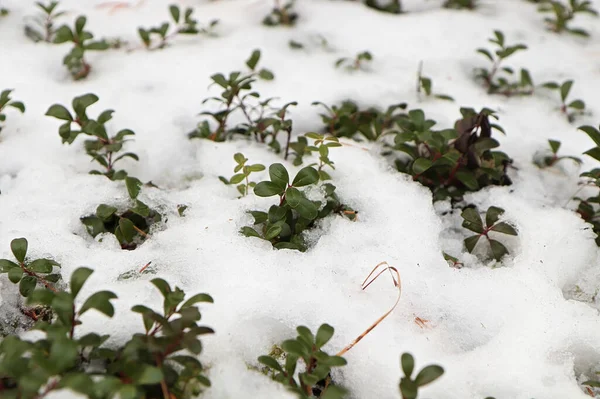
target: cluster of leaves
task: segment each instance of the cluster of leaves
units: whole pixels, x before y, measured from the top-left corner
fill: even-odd
[[[573,80],[568,80],[560,84],[553,82],[548,82],[543,84],[543,87],[553,90],[556,90],[560,92],[561,100],[561,105],[560,109],[562,113],[566,116],[569,122],[573,122],[577,115],[583,115],[585,112],[585,102],[579,99],[576,99],[572,101],[567,101],[570,92],[573,84]]]
[[[408,159],[402,157],[395,162],[399,171],[412,175],[414,180],[418,181],[432,190],[434,201],[446,199],[460,200],[465,192],[478,190],[489,185],[510,185],[512,180],[507,176],[506,170],[511,161],[505,153],[491,150],[499,146],[498,142],[491,137],[492,129],[503,131],[500,126],[490,123],[490,117],[496,118],[492,110],[485,108],[478,113],[470,108],[460,108],[463,118],[456,122],[454,129],[432,130],[436,122],[426,118],[422,110],[410,110],[407,118],[400,118],[397,123],[399,131],[395,136],[395,149],[408,155]]]
[[[384,0],[386,1],[378,0],[363,0],[366,6],[382,12],[390,13],[394,14],[398,14],[402,13],[402,9],[401,0]]]
[[[290,148],[294,150],[295,157],[294,161],[294,165],[298,166],[303,163],[303,157],[316,152],[319,156],[318,162],[312,163],[306,166],[316,166],[319,174],[319,179],[323,181],[331,179],[331,176],[323,169],[327,166],[332,169],[335,169],[333,161],[329,159],[329,152],[330,148],[341,147],[342,145],[337,137],[321,135],[310,131],[303,136],[299,136],[298,141],[290,144]],[[314,140],[313,145],[309,145],[308,139]]]
[[[310,399],[314,398],[329,399],[342,399],[347,391],[343,388],[331,383],[331,372],[334,367],[340,367],[348,364],[343,357],[330,355],[322,350],[323,346],[329,342],[334,333],[334,328],[326,323],[318,328],[316,335],[312,333],[309,328],[302,326],[297,327],[298,336],[294,339],[284,341],[281,346],[284,352],[285,363],[281,364],[278,360],[271,356],[260,356],[257,361],[266,366],[266,371],[272,379],[284,385],[291,391],[297,394],[299,399]],[[297,372],[299,360],[303,362],[303,372]]]
[[[28,304],[41,304],[50,308],[54,317],[48,320],[39,320],[33,328],[40,331],[45,337],[34,341],[25,340],[15,335],[4,338],[0,344],[0,395],[4,398],[32,399],[44,397],[54,391],[65,389],[73,391],[94,399],[109,399],[117,396],[123,399],[134,399],[142,397],[149,399],[170,398],[178,399],[189,398],[199,393],[202,386],[209,386],[210,382],[202,373],[203,367],[196,357],[185,353],[200,354],[202,347],[199,336],[214,332],[210,328],[198,325],[201,316],[196,303],[212,303],[212,298],[206,294],[198,294],[185,301],[185,293],[177,287],[173,290],[166,281],[159,279],[151,280],[164,297],[163,312],[159,313],[143,305],[133,306],[132,311],[142,315],[145,333],[134,334],[123,346],[110,347],[105,344],[111,335],[100,335],[94,332],[76,337],[76,327],[82,324],[81,317],[91,308],[111,318],[116,312],[111,301],[118,297],[111,291],[96,291],[79,306],[78,293],[94,271],[83,267],[75,270],[70,278],[69,291],[60,291],[46,287],[28,290]],[[24,263],[23,241],[19,241],[13,250],[20,263]]]
[[[501,94],[506,96],[519,95],[529,95],[533,93],[534,85],[530,74],[527,69],[521,69],[518,80],[509,80],[515,73],[513,68],[502,65],[503,61],[518,51],[527,49],[527,46],[523,44],[518,44],[510,46],[506,46],[504,34],[500,31],[496,30],[494,33],[494,38],[488,39],[489,42],[496,45],[497,49],[493,51],[482,48],[476,50],[493,63],[489,69],[483,68],[477,69],[476,77],[483,81],[485,87],[490,94]]]
[[[570,27],[570,22],[574,19],[577,14],[587,14],[597,16],[598,12],[592,8],[592,2],[587,0],[569,0],[567,5],[557,0],[544,0],[539,7],[538,10],[544,13],[552,13],[553,15],[544,19],[548,26],[549,30],[558,33],[567,32],[588,38],[589,34],[586,30],[579,28],[574,28]]]
[[[296,22],[298,18],[298,14],[293,9],[295,0],[289,0],[282,4],[281,0],[274,0],[275,2],[274,6],[270,14],[267,15],[263,20],[263,24],[267,26],[277,26],[281,25],[286,26],[293,26]]]
[[[59,5],[59,1],[51,1],[46,5],[40,2],[36,2],[36,5],[41,11],[40,15],[31,18],[31,24],[25,25],[25,34],[28,38],[37,43],[43,41],[49,43],[55,42],[54,41],[56,31],[55,26],[56,19],[65,14],[65,11],[56,11],[57,6]]]
[[[503,209],[491,205],[485,213],[485,225],[477,209],[472,207],[465,208],[460,216],[464,219],[462,225],[463,227],[478,234],[469,237],[464,240],[464,244],[468,252],[472,253],[481,237],[485,237],[490,246],[492,256],[496,261],[500,261],[504,255],[508,254],[508,250],[502,243],[497,240],[493,239],[489,236],[491,232],[517,236],[517,231],[508,222],[499,222],[500,216],[504,213]]]
[[[201,34],[214,35],[213,28],[218,24],[218,20],[212,20],[207,28],[199,28],[197,20],[192,17],[193,12],[193,8],[187,8],[182,16],[181,10],[176,4],[169,7],[170,14],[173,21],[173,30],[169,32],[171,25],[169,22],[165,22],[159,26],[147,29],[139,27],[138,33],[145,47],[150,50],[162,49],[168,46],[170,40],[179,35],[196,35]],[[157,37],[156,41],[153,36]]]
[[[236,153],[233,157],[237,165],[234,167],[234,174],[229,180],[222,176],[218,178],[227,185],[232,184],[237,184],[237,189],[243,197],[250,193],[249,192],[250,188],[254,188],[257,183],[249,181],[250,174],[253,172],[259,172],[265,170],[265,166],[261,164],[256,164],[248,165],[246,164],[248,160],[242,153]]]
[[[6,116],[5,112],[7,107],[11,107],[16,109],[23,113],[25,112],[25,105],[20,101],[14,101],[11,97],[12,89],[5,89],[0,94],[0,123],[6,121]],[[0,124],[0,133],[2,130],[2,125]]]
[[[467,9],[472,10],[476,8],[478,4],[477,0],[446,0],[443,5],[443,7],[447,8],[456,9]]]
[[[600,200],[600,189],[595,194],[586,198],[577,197],[573,198],[579,202],[577,211],[584,220],[592,225],[592,229],[597,236],[595,241],[598,246],[600,246],[600,212],[599,208]],[[598,129],[592,126],[587,125],[579,127],[579,129],[586,133],[594,142],[596,146],[583,153],[589,156],[600,162],[600,126]],[[589,171],[583,173],[580,175],[589,181],[589,185],[600,188],[600,168],[595,168]]]
[[[201,121],[195,130],[188,134],[188,138],[203,138],[215,141],[224,141],[236,134],[254,138],[258,142],[266,143],[277,152],[281,151],[281,146],[276,137],[283,131],[288,135],[288,146],[292,130],[292,120],[287,118],[288,107],[298,104],[294,102],[288,103],[279,108],[270,106],[273,99],[260,100],[260,94],[252,89],[252,85],[259,78],[266,80],[271,80],[275,77],[270,70],[257,67],[262,53],[258,50],[254,50],[246,64],[251,71],[247,73],[237,72],[231,72],[228,77],[220,73],[211,76],[212,82],[223,89],[219,97],[209,97],[202,102],[212,102],[217,103],[219,109],[215,111],[206,111],[199,114],[208,116],[217,124],[212,126],[208,120]],[[245,122],[229,127],[228,122],[237,115],[241,116]]]
[[[151,226],[161,220],[161,215],[156,211],[138,199],[139,194],[141,190],[142,182],[138,179],[133,177],[127,176],[125,182],[132,205],[128,209],[123,212],[119,212],[118,208],[110,205],[102,204],[97,207],[95,214],[82,217],[81,222],[85,225],[88,232],[93,238],[102,233],[110,233],[114,234],[120,244],[122,249],[133,250],[146,239],[149,233]]]
[[[360,108],[355,102],[347,100],[338,105],[329,106],[320,102],[315,102],[312,104],[321,106],[325,109],[326,113],[320,114],[324,126],[323,131],[335,137],[344,137],[356,139],[359,134],[369,141],[377,141],[385,135],[389,133],[391,128],[395,127],[399,120],[406,118],[406,113],[402,112],[408,106],[405,103],[395,104],[388,107],[384,112],[372,107],[364,110]]]
[[[110,138],[107,133],[105,124],[112,118],[113,110],[105,110],[95,119],[90,118],[87,114],[88,107],[98,102],[99,98],[95,94],[87,93],[72,100],[73,114],[64,106],[59,104],[54,104],[47,110],[46,115],[65,121],[58,129],[63,143],[72,144],[79,134],[84,134],[95,138],[84,142],[85,151],[92,159],[103,167],[104,171],[93,170],[89,173],[103,175],[112,180],[123,180],[127,175],[127,171],[115,169],[115,165],[118,161],[128,158],[139,160],[138,156],[134,153],[130,152],[121,153],[127,137],[136,134],[128,129],[123,129]]]
[[[417,95],[421,101],[421,92],[424,92],[427,97],[432,96],[435,98],[443,100],[454,101],[454,100],[451,96],[443,94],[436,94],[432,92],[433,83],[431,78],[427,77],[422,74],[422,61],[419,65],[418,73],[417,88]]]
[[[320,189],[321,200],[311,200],[299,188],[311,186],[317,190],[311,190],[313,193],[318,190],[317,185],[319,181],[319,172],[311,166],[304,167],[296,175],[290,185],[290,177],[288,172],[282,164],[276,163],[269,166],[270,180],[258,183],[254,188],[254,193],[260,197],[266,197],[279,196],[278,204],[272,205],[267,212],[261,211],[250,211],[254,219],[254,227],[246,226],[241,229],[241,233],[247,236],[261,238],[270,242],[277,249],[290,249],[305,251],[307,247],[302,233],[306,230],[314,227],[318,221],[334,213],[344,215],[353,221],[356,217],[356,212],[341,203],[335,192],[335,186],[330,183],[324,183]]]
[[[360,70],[365,70],[367,66],[373,59],[372,54],[368,51],[364,51],[359,53],[353,58],[346,57],[340,58],[335,62],[336,68],[343,66],[347,70],[353,71]]]
[[[85,57],[86,51],[100,51],[109,49],[109,44],[104,40],[93,41],[94,37],[92,33],[84,30],[87,20],[86,16],[79,16],[76,20],[72,30],[68,25],[63,25],[54,32],[54,43],[60,44],[69,42],[73,44],[73,49],[63,58],[63,64],[66,66],[74,80],[78,80],[86,78],[89,74],[91,70],[91,65],[87,62]]]
[[[412,377],[415,365],[414,357],[409,353],[404,353],[401,357],[401,367],[404,375],[401,379],[399,386],[402,397],[402,399],[417,399],[419,388],[431,383],[443,375],[444,370],[441,366],[435,365],[430,365],[425,367],[419,371],[414,379]]]
[[[548,141],[550,149],[550,154],[548,154],[533,160],[538,167],[542,168],[554,166],[557,163],[565,159],[570,159],[578,164],[582,163],[581,159],[573,156],[559,156],[558,153],[561,145],[560,141],[549,139]]]

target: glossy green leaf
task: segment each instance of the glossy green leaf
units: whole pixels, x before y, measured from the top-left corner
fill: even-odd
[[[319,328],[316,334],[315,341],[317,348],[320,348],[324,346],[332,337],[334,333],[334,328],[330,325],[326,324],[322,324]]]
[[[77,296],[81,289],[83,285],[91,275],[94,271],[92,269],[84,267],[80,267],[74,271],[71,276],[70,283],[70,287],[73,298],[77,297]]]
[[[410,378],[413,372],[415,364],[414,359],[414,357],[409,353],[403,353],[401,357],[401,365],[403,372],[405,376]]]
[[[35,277],[26,275],[28,276],[25,276],[20,280],[19,289],[20,294],[24,297],[28,297],[34,290],[37,284],[37,280]]]
[[[496,240],[490,239],[489,241],[493,256],[497,261],[500,261],[504,255],[508,254],[508,250],[507,249],[503,244]]]
[[[435,365],[427,366],[420,371],[415,379],[415,383],[420,387],[428,384],[439,378],[444,372],[443,368],[439,366]]]
[[[292,182],[292,186],[297,187],[301,187],[317,183],[319,179],[319,175],[318,171],[314,168],[310,166],[301,169],[297,174]]]
[[[519,234],[517,232],[514,228],[514,227],[509,224],[505,222],[500,222],[493,226],[491,230],[497,232],[515,236]]]
[[[94,309],[104,314],[109,317],[112,317],[114,314],[114,308],[110,300],[118,298],[113,292],[107,291],[100,291],[93,294],[86,300],[81,308],[78,313],[82,315],[90,309]]]
[[[465,247],[469,253],[472,253],[476,245],[481,237],[480,235],[475,235],[469,237],[464,240],[464,243]]]
[[[480,216],[478,211],[474,208],[466,208],[462,211],[461,216],[464,220],[462,224],[463,227],[468,229],[477,233],[483,233],[484,229],[483,222]]]
[[[495,224],[498,220],[500,215],[504,214],[504,209],[498,207],[492,206],[490,206],[486,212],[486,225],[488,228]]]
[[[289,181],[289,175],[286,169],[281,163],[276,163],[269,166],[269,174],[271,182],[279,187],[284,189],[288,187]]]
[[[28,243],[26,239],[24,238],[16,238],[18,239],[13,239],[10,244],[11,250],[16,259],[20,262],[24,262],[26,255],[28,247]]]
[[[268,197],[276,195],[282,195],[285,190],[285,188],[279,185],[269,181],[264,181],[257,184],[254,188],[254,192],[257,196],[264,197]]]

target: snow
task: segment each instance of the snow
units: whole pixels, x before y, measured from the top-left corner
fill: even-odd
[[[398,309],[346,355],[349,364],[334,375],[336,381],[350,389],[352,398],[399,398],[400,354],[411,351],[419,367],[434,363],[444,366],[445,375],[422,391],[429,398],[587,398],[578,384],[600,366],[600,315],[598,252],[591,229],[571,210],[580,170],[568,161],[541,171],[531,162],[536,153],[547,148],[547,139],[561,140],[560,154],[577,156],[594,145],[576,126],[587,124],[598,126],[600,111],[600,24],[596,18],[578,16],[574,22],[592,33],[589,40],[547,32],[534,5],[520,0],[486,1],[474,12],[440,9],[441,1],[404,0],[406,14],[398,16],[376,12],[354,1],[298,0],[299,23],[292,28],[265,28],[260,21],[270,11],[271,1],[177,1],[182,6],[193,6],[201,24],[219,18],[218,37],[179,38],[167,49],[150,53],[140,48],[136,30],[168,20],[168,1],[144,1],[131,8],[99,8],[100,1],[61,0],[61,8],[70,12],[59,22],[70,22],[80,14],[88,15],[88,28],[98,37],[122,37],[134,51],[114,50],[89,55],[93,70],[87,81],[73,82],[61,63],[70,46],[33,44],[22,33],[24,18],[36,13],[32,1],[2,0],[10,15],[0,19],[0,89],[14,88],[13,97],[27,104],[26,115],[10,112],[0,138],[0,258],[10,257],[9,240],[22,236],[28,238],[31,257],[51,256],[61,263],[64,278],[81,265],[95,270],[79,297],[107,288],[119,295],[113,320],[89,311],[80,332],[101,331],[112,334],[115,343],[142,329],[140,316],[127,311],[135,304],[159,306],[159,294],[148,281],[158,275],[189,293],[208,292],[216,304],[202,307],[203,321],[217,332],[205,338],[202,357],[213,385],[203,398],[292,398],[282,387],[247,366],[257,366],[256,357],[268,353],[272,345],[294,336],[296,326],[305,325],[314,330],[325,321],[337,330],[326,350],[336,354],[392,305],[396,292],[385,275],[364,292],[359,285],[376,264],[384,260],[401,271],[403,294]],[[411,108],[421,108],[441,126],[449,126],[459,117],[458,106],[496,108],[508,136],[496,135],[502,149],[514,159],[513,186],[488,188],[466,197],[481,210],[495,204],[507,210],[504,216],[518,227],[519,237],[506,241],[511,254],[496,268],[463,251],[460,213],[446,214],[448,203],[432,204],[429,190],[394,170],[377,144],[362,143],[331,150],[336,169],[331,174],[339,196],[360,214],[357,223],[333,216],[311,235],[315,245],[306,253],[272,249],[267,242],[237,234],[251,219],[246,210],[268,208],[273,198],[237,198],[239,193],[216,178],[233,175],[233,154],[242,151],[251,163],[284,163],[292,176],[299,170],[263,145],[239,139],[224,144],[186,138],[198,121],[203,99],[217,92],[208,88],[211,74],[239,70],[254,48],[262,49],[261,65],[275,72],[275,81],[255,84],[262,96],[300,103],[291,110],[296,134],[317,130],[321,123],[312,100],[333,104],[350,97],[365,106],[408,102]],[[140,162],[123,162],[129,173],[162,189],[144,188],[140,199],[161,211],[167,221],[136,251],[124,251],[107,235],[101,244],[88,236],[78,218],[93,212],[100,203],[125,204],[128,196],[122,184],[87,174],[91,166],[80,141],[63,146],[57,133],[59,122],[43,115],[51,103],[69,104],[72,97],[93,91],[101,100],[89,110],[92,115],[114,108],[113,130],[132,128],[137,134],[127,148],[140,156]],[[503,30],[509,44],[523,42],[530,48],[509,58],[508,65],[529,68],[535,83],[575,79],[571,97],[584,99],[591,112],[570,125],[557,109],[559,95],[541,90],[526,99],[490,96],[472,79],[473,68],[485,65],[474,49],[485,46],[494,29]],[[425,75],[433,78],[433,91],[453,95],[456,103],[416,99],[416,70],[423,59]],[[349,73],[332,67],[336,59],[368,50],[375,56],[369,71]],[[0,303],[2,318],[14,311],[15,289],[2,277]],[[459,270],[448,267],[441,250],[460,257],[466,266]],[[153,272],[126,279],[118,278],[152,261]],[[306,43],[307,50],[290,50],[289,39]],[[333,51],[315,45],[317,35],[325,37]],[[177,204],[189,205],[184,218],[177,216]],[[587,157],[580,171],[596,166]],[[416,316],[427,321],[423,329],[415,323]],[[255,182],[268,175],[261,171]]]

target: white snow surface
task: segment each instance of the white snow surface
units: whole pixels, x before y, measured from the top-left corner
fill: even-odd
[[[80,14],[88,16],[88,28],[98,37],[120,37],[128,41],[127,49],[90,53],[93,70],[87,80],[74,83],[61,63],[70,46],[34,44],[22,34],[25,17],[37,13],[31,0],[2,0],[11,13],[0,20],[0,89],[14,88],[13,98],[24,101],[28,111],[23,115],[10,111],[0,138],[0,258],[10,258],[10,239],[26,236],[32,257],[52,257],[61,263],[64,280],[80,265],[96,270],[79,297],[104,288],[117,292],[116,315],[111,319],[89,311],[79,332],[100,331],[112,334],[114,342],[125,341],[129,335],[142,329],[141,317],[128,311],[136,303],[158,307],[162,298],[148,280],[160,276],[191,294],[208,292],[216,302],[202,307],[203,323],[214,328],[217,334],[203,338],[204,351],[199,358],[208,366],[212,387],[201,396],[207,398],[293,398],[283,387],[248,367],[275,344],[295,336],[295,327],[303,324],[314,330],[322,323],[334,325],[336,334],[325,350],[336,354],[392,305],[397,292],[385,275],[364,292],[359,285],[374,266],[383,260],[399,269],[402,279],[402,299],[394,312],[345,356],[349,363],[334,374],[335,381],[351,389],[351,398],[399,398],[400,354],[411,352],[419,368],[432,363],[444,366],[444,376],[421,391],[425,398],[587,398],[577,380],[600,364],[600,316],[598,251],[591,231],[572,209],[580,171],[597,165],[589,158],[580,169],[568,162],[542,171],[531,162],[536,152],[547,148],[547,139],[562,140],[561,155],[579,155],[594,145],[576,126],[600,122],[600,20],[578,15],[573,24],[590,30],[589,40],[548,32],[535,5],[521,0],[484,1],[477,11],[444,10],[439,0],[404,0],[406,15],[383,14],[354,1],[297,0],[298,22],[294,28],[264,27],[260,21],[270,11],[271,1],[229,0],[145,1],[112,11],[98,1],[64,0],[59,4],[69,13],[58,21],[71,23]],[[451,126],[460,116],[458,106],[497,108],[506,136],[496,135],[502,149],[514,159],[513,186],[487,188],[466,198],[482,210],[491,205],[503,207],[520,234],[509,242],[510,255],[495,269],[463,250],[460,213],[442,215],[448,203],[432,204],[430,191],[394,169],[377,144],[359,143],[330,151],[337,168],[331,173],[341,199],[360,212],[357,223],[335,216],[325,220],[308,253],[272,249],[269,243],[237,233],[251,219],[246,210],[269,208],[273,198],[239,197],[237,191],[216,178],[233,175],[233,153],[242,152],[254,163],[283,162],[293,175],[298,169],[265,146],[239,138],[224,144],[186,138],[199,120],[203,99],[219,91],[209,87],[211,74],[243,69],[252,49],[262,49],[261,65],[276,73],[274,81],[255,83],[262,96],[300,102],[292,111],[295,135],[321,128],[315,101],[333,104],[351,97],[363,106],[383,106],[406,101],[411,108],[421,108],[441,126]],[[92,168],[80,139],[70,146],[60,144],[57,120],[43,115],[51,103],[70,104],[72,97],[94,92],[101,100],[90,109],[91,116],[110,108],[116,111],[109,125],[115,131],[128,127],[137,133],[126,149],[138,153],[141,161],[123,163],[129,173],[162,189],[144,188],[141,199],[162,212],[168,221],[135,251],[124,251],[108,236],[100,243],[88,236],[78,218],[93,212],[100,203],[126,203],[124,184],[86,173]],[[525,42],[530,48],[510,58],[508,64],[529,69],[536,83],[575,79],[571,97],[585,100],[591,113],[570,124],[558,110],[558,94],[542,90],[525,99],[490,96],[473,80],[473,69],[486,64],[475,48],[486,47],[494,29],[503,30],[509,43]],[[169,3],[193,7],[200,22],[219,19],[218,37],[179,38],[165,50],[150,52],[141,49],[136,31],[168,20]],[[433,78],[435,92],[451,94],[457,101],[416,100],[416,72],[419,60],[424,60],[424,74]],[[350,73],[333,67],[335,60],[368,49],[375,58],[369,71]],[[315,45],[299,52],[288,48],[290,38],[307,44],[318,35],[324,36],[334,50],[328,52]],[[151,262],[156,273],[125,280],[117,277]],[[15,291],[3,275],[1,305],[12,304]],[[443,249],[467,263],[463,269],[450,268],[440,253]],[[185,218],[177,216],[177,204],[189,205]],[[428,320],[424,329],[415,323],[415,317]],[[65,399],[72,394],[59,391],[52,396]],[[254,181],[267,178],[264,171]]]

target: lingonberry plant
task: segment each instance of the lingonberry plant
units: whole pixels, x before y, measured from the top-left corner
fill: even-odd
[[[88,155],[105,170],[93,170],[89,173],[103,175],[112,180],[123,180],[127,175],[127,171],[114,168],[116,163],[126,158],[130,158],[137,161],[139,157],[133,152],[122,152],[127,137],[136,134],[128,129],[121,130],[110,138],[105,125],[112,117],[113,110],[105,110],[95,119],[90,118],[87,114],[88,107],[98,102],[99,98],[95,94],[89,93],[72,99],[73,114],[61,104],[54,104],[47,110],[46,115],[65,121],[59,128],[59,133],[64,143],[72,144],[79,134],[84,134],[95,138],[84,142],[84,146]]]
[[[61,390],[70,390],[94,399],[124,398],[171,399],[187,399],[199,394],[204,386],[210,385],[210,381],[202,374],[203,368],[196,356],[201,353],[202,347],[199,337],[214,332],[210,327],[198,325],[201,315],[197,304],[214,302],[208,294],[196,294],[185,301],[185,293],[177,287],[173,288],[164,280],[157,278],[151,281],[164,297],[162,313],[141,305],[134,306],[131,311],[141,314],[145,333],[135,333],[123,345],[107,344],[111,335],[91,332],[84,335],[78,334],[82,316],[93,309],[111,318],[116,312],[112,303],[117,297],[112,291],[97,291],[83,301],[78,299],[81,289],[94,271],[81,266],[71,276],[68,291],[58,290],[50,286],[28,290],[27,304],[41,304],[51,309],[54,317],[40,320],[33,326],[43,336],[30,341],[13,334],[0,341],[0,394],[3,398],[38,399]],[[24,257],[22,250],[18,249],[14,256]]]
[[[320,398],[325,399],[342,399],[346,393],[346,389],[332,383],[331,372],[333,368],[343,366],[347,364],[346,360],[340,356],[330,355],[321,349],[333,338],[334,328],[327,324],[322,324],[314,335],[309,328],[302,326],[297,327],[298,336],[294,339],[284,341],[281,345],[285,361],[283,364],[272,356],[259,356],[258,361],[266,367],[265,372],[274,380],[284,385],[292,392],[296,393],[300,399]],[[302,366],[298,367],[299,361],[302,361]]]
[[[319,220],[335,213],[346,216],[351,220],[355,220],[356,212],[342,203],[335,193],[335,186],[329,183],[324,183],[320,189],[317,185],[320,177],[318,171],[310,166],[302,168],[296,175],[290,185],[290,177],[288,172],[282,164],[276,163],[269,166],[270,181],[263,181],[254,186],[254,193],[260,197],[266,197],[279,196],[278,204],[272,205],[267,212],[261,211],[250,211],[254,219],[254,227],[248,226],[243,227],[240,232],[249,237],[257,237],[269,241],[277,249],[293,249],[306,252],[307,246],[302,233],[306,230],[314,227]],[[310,198],[319,196],[319,200],[309,199],[308,192],[299,190],[299,188],[310,186]]]
[[[300,157],[301,160],[303,156],[318,152],[319,158],[319,163],[312,163],[306,166],[312,166],[316,167],[319,174],[319,179],[322,181],[327,180],[331,180],[331,176],[323,169],[327,166],[332,169],[335,169],[334,162],[329,159],[329,152],[330,148],[341,147],[338,137],[321,135],[313,132],[309,132],[304,135],[304,137],[314,140],[313,145],[309,145],[298,147],[303,149],[303,153],[297,153],[296,158]]]
[[[192,17],[193,12],[193,8],[187,8],[183,14],[181,9],[176,5],[170,5],[169,10],[173,23],[173,29],[171,29],[171,23],[165,22],[159,26],[150,28],[139,28],[138,33],[145,47],[149,50],[163,49],[170,44],[168,43],[178,35],[197,35],[199,34],[214,35],[213,29],[218,24],[218,20],[212,20],[206,28],[202,28],[198,26],[198,21]]]
[[[490,68],[478,68],[476,71],[476,77],[482,80],[489,94],[500,94],[508,96],[517,95],[528,95],[532,94],[534,85],[530,74],[527,69],[520,69],[519,79],[511,79],[515,72],[513,68],[501,65],[506,59],[518,51],[528,49],[524,44],[518,44],[510,46],[506,46],[504,34],[500,31],[496,30],[494,33],[494,38],[488,39],[489,42],[496,45],[497,49],[493,51],[481,48],[476,51],[486,57],[492,64]]]
[[[55,42],[54,41],[56,30],[55,25],[56,19],[65,14],[65,11],[55,11],[59,4],[59,1],[51,1],[47,4],[43,4],[42,2],[36,2],[36,6],[42,11],[38,15],[30,18],[30,23],[25,25],[25,35],[34,42],[39,42],[43,41],[49,43]]]
[[[417,88],[417,95],[420,102],[421,100],[421,93],[424,92],[427,97],[433,96],[435,98],[443,100],[454,101],[453,97],[443,94],[437,94],[432,92],[432,88],[433,84],[432,79],[423,75],[422,72],[423,63],[420,62],[418,71]]]
[[[597,204],[600,204],[600,190],[597,190],[595,194],[586,198],[576,197],[574,199],[579,202],[577,211],[584,221],[592,225],[592,229],[596,235],[596,244],[600,247],[600,212]],[[579,127],[579,129],[586,133],[595,143],[596,146],[583,153],[599,161],[600,161],[600,130],[589,125]],[[595,168],[587,172],[583,172],[580,176],[586,179],[586,184],[600,189],[600,168]]]
[[[444,370],[441,366],[435,365],[429,365],[420,370],[414,378],[412,376],[414,371],[415,365],[414,357],[409,353],[404,353],[401,357],[401,367],[404,374],[400,381],[399,388],[403,399],[417,399],[419,388],[429,384],[436,380],[443,375]]]
[[[54,43],[60,44],[69,42],[73,44],[73,49],[63,58],[63,64],[66,66],[74,80],[78,80],[86,78],[89,74],[91,70],[91,66],[86,59],[86,51],[97,51],[106,50],[110,47],[105,40],[93,41],[94,37],[92,33],[84,30],[87,20],[86,16],[81,16],[76,19],[73,29],[66,25],[63,25],[56,30],[54,37]]]
[[[370,64],[373,59],[372,54],[368,51],[364,51],[359,53],[353,58],[346,57],[340,58],[335,62],[336,68],[343,66],[346,70],[353,71],[362,70],[366,70],[368,65]]]
[[[265,166],[261,164],[254,164],[248,165],[246,164],[248,160],[242,153],[236,153],[233,157],[236,164],[234,170],[234,174],[229,180],[222,176],[218,178],[226,184],[236,184],[238,190],[242,196],[246,196],[249,192],[250,188],[254,188],[257,184],[249,180],[250,176],[252,172],[259,172],[265,170]]]
[[[10,246],[15,261],[7,259],[0,259],[0,274],[7,273],[8,279],[15,284],[19,284],[19,292],[24,297],[29,297],[34,290],[38,285],[46,287],[50,291],[56,292],[55,284],[60,278],[60,274],[55,273],[60,264],[53,260],[46,258],[30,259],[27,257],[28,247],[28,241],[24,238],[16,238],[11,241]]]
[[[569,159],[573,161],[578,164],[582,163],[581,159],[573,156],[559,156],[558,153],[561,145],[560,141],[549,139],[548,142],[549,144],[550,154],[547,152],[541,155],[534,158],[534,162],[538,167],[542,168],[549,167],[553,166],[562,160]]]
[[[363,0],[366,6],[377,10],[383,12],[395,14],[399,14],[402,13],[402,9],[401,0],[387,0],[383,1],[379,0]]]
[[[501,130],[499,126],[490,123],[490,117],[495,117],[493,112],[485,108],[478,113],[468,108],[461,108],[462,119],[456,122],[454,129],[432,130],[436,122],[426,118],[422,110],[410,110],[407,118],[398,119],[399,132],[395,136],[395,148],[409,156],[400,158],[395,163],[399,171],[412,175],[414,180],[418,181],[432,190],[434,201],[445,199],[460,200],[465,192],[478,190],[489,185],[509,185],[511,182],[505,171],[511,159],[504,153],[499,151],[491,151],[500,145],[491,135],[493,128]]]
[[[122,249],[131,250],[135,249],[149,236],[151,227],[156,223],[160,222],[162,218],[160,214],[137,198],[141,190],[142,183],[139,179],[128,176],[125,179],[125,183],[130,199],[131,205],[123,211],[114,206],[103,204],[99,205],[94,214],[82,217],[81,221],[85,226],[89,234],[94,238],[101,233],[109,233],[114,234]]]
[[[443,7],[447,8],[456,9],[467,9],[472,10],[476,8],[477,8],[478,2],[477,0],[446,0],[443,5]]]
[[[6,121],[6,113],[7,107],[10,107],[16,109],[22,113],[24,113],[26,109],[24,103],[20,101],[16,101],[12,99],[11,94],[13,90],[11,89],[5,89],[0,94],[0,134],[3,128],[2,123]]]
[[[267,26],[277,26],[281,25],[286,26],[293,26],[296,22],[298,18],[298,14],[294,10],[294,6],[295,0],[274,0],[274,6],[270,14],[267,15],[263,20],[263,24]]]
[[[548,82],[543,84],[542,86],[552,90],[556,90],[560,92],[561,102],[560,110],[567,118],[569,122],[573,122],[576,116],[585,114],[585,102],[579,99],[568,101],[568,97],[571,90],[573,84],[573,80],[568,80],[560,84],[553,82]]]
[[[490,237],[490,233],[499,233],[516,236],[517,232],[511,224],[503,221],[499,221],[500,216],[504,213],[503,209],[491,205],[485,213],[485,225],[482,219],[479,212],[476,208],[470,207],[464,209],[461,215],[463,219],[462,227],[463,227],[478,234],[469,237],[464,240],[465,247],[469,253],[473,252],[477,244],[484,236],[490,247],[492,256],[495,260],[500,261],[504,255],[508,254],[508,249],[499,241]]]
[[[547,24],[549,30],[558,33],[567,32],[588,38],[589,34],[586,30],[579,28],[574,28],[570,26],[570,22],[574,19],[577,14],[587,14],[597,16],[598,12],[592,7],[592,2],[587,0],[569,0],[567,5],[557,0],[547,0],[542,2],[538,9],[541,13],[552,13],[553,15],[544,19]]]

